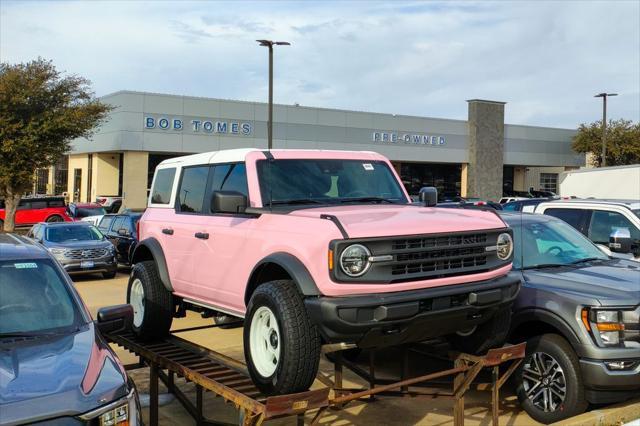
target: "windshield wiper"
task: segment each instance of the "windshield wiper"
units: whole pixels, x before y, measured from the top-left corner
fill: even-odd
[[[558,267],[567,266],[566,264],[560,264],[548,263],[546,264],[542,264],[527,266],[521,269],[527,270],[530,269],[539,269],[554,268]]]
[[[273,201],[268,204],[275,205],[285,205],[306,204],[326,204],[326,201],[316,200],[318,199],[314,199],[300,198],[302,199],[283,200]]]
[[[590,257],[592,258],[587,258],[578,260],[570,263],[573,265],[599,260],[598,261],[604,260],[604,259],[597,257]]]
[[[396,201],[387,198],[370,196],[372,197],[364,197],[352,198],[342,199],[338,200],[342,203],[355,202],[378,202],[380,203],[384,202],[392,204],[396,204]]]

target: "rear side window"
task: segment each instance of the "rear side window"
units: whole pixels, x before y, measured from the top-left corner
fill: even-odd
[[[48,206],[51,207],[64,207],[65,205],[64,200],[51,200],[49,201],[48,202]]]
[[[45,201],[32,201],[31,204],[31,209],[43,209],[47,208],[47,202]]]
[[[157,170],[152,190],[151,203],[156,204],[169,204],[170,201],[172,188],[175,175],[175,168],[168,168],[166,169],[161,169]]]
[[[582,228],[583,218],[586,211],[581,209],[559,208],[548,208],[543,213],[560,219],[564,221],[576,229],[582,232]]]
[[[118,216],[120,217],[116,217],[113,223],[112,230],[115,234],[116,233],[120,230],[119,229],[123,228],[127,229],[125,226],[125,217],[123,216]]]
[[[104,216],[100,222],[98,226],[99,229],[104,232],[108,231],[112,222],[113,222],[114,218],[113,216]]]
[[[193,213],[202,213],[203,204],[210,166],[207,165],[194,167],[184,168],[177,196],[178,198],[178,204],[180,212]]]

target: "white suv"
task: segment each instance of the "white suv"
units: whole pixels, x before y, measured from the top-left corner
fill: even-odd
[[[640,262],[640,200],[607,200],[585,199],[573,199],[571,200],[559,200],[541,203],[535,208],[535,213],[545,214],[553,216],[563,220],[581,232],[595,243],[607,250],[610,250],[615,257],[630,258]]]

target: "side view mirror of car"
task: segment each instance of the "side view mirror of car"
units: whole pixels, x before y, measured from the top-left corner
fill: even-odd
[[[630,253],[632,243],[631,236],[630,232],[628,228],[618,228],[613,231],[610,235],[609,240],[609,247],[613,252],[622,253]]]
[[[239,192],[233,191],[215,191],[211,200],[211,204],[210,208],[212,213],[229,213],[234,214],[239,213],[243,213],[247,207],[247,197]]]
[[[130,235],[129,231],[125,228],[120,228],[119,230],[118,228],[117,234],[121,236],[128,236]]]
[[[122,304],[120,305],[110,306],[99,309],[97,315],[97,326],[101,333],[115,333],[130,330],[133,322],[133,307],[128,304]]]
[[[427,207],[434,207],[437,203],[437,189],[434,187],[422,187],[419,192],[419,200]]]

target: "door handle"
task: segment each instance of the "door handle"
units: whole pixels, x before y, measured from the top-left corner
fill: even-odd
[[[202,239],[207,239],[209,238],[209,234],[207,233],[201,232],[197,232],[193,235],[197,238]]]
[[[164,228],[163,230],[162,228],[162,233],[168,235],[173,235],[174,231],[173,229],[168,228]]]

